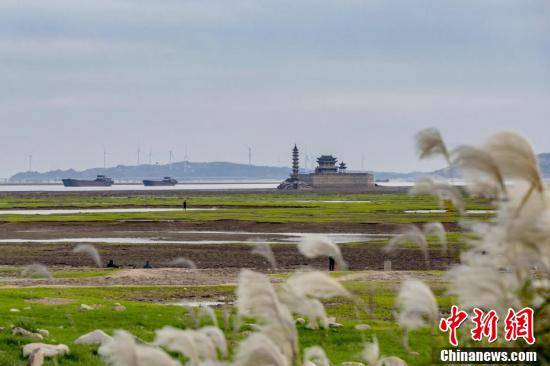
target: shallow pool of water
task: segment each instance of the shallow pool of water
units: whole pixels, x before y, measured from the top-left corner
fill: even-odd
[[[66,187],[61,184],[4,184],[0,185],[0,192],[36,191],[65,191],[69,192],[80,191],[120,191],[135,190],[144,191],[167,190],[229,190],[242,189],[246,190],[251,189],[274,189],[278,186],[279,182],[242,182],[210,183],[181,183],[174,186],[160,186],[154,187],[137,184],[116,184],[109,187]]]
[[[300,200],[294,202],[307,203],[370,203],[373,201],[365,200]]]
[[[435,209],[433,210],[405,210],[404,213],[418,213],[422,214],[439,213],[445,213],[449,210],[441,209]],[[485,214],[494,213],[497,211],[493,210],[467,210],[466,209],[465,214]]]
[[[0,244],[35,243],[72,243],[76,244],[81,243],[114,244],[186,244],[190,245],[211,244],[223,245],[226,244],[258,244],[262,243],[275,244],[295,244],[302,240],[303,236],[316,235],[323,235],[329,237],[335,244],[347,243],[366,242],[391,236],[388,234],[371,234],[349,233],[326,234],[312,233],[273,233],[251,232],[207,231],[179,231],[170,234],[177,234],[178,238],[146,237],[105,237],[59,238],[37,239],[14,238],[0,239]],[[235,238],[235,236],[240,236],[240,238]]]
[[[182,300],[182,301],[175,303],[170,303],[166,305],[169,305],[185,307],[192,307],[213,306],[221,306],[225,304],[225,302],[223,301],[207,300]],[[231,305],[231,302],[227,303]]]
[[[96,213],[129,213],[152,212],[175,211],[183,211],[183,208],[150,208],[145,207],[141,208],[104,208],[82,209],[29,209],[7,210],[0,210],[0,215],[43,215],[66,214]],[[212,208],[188,208],[187,211],[205,211],[218,210],[214,207]]]

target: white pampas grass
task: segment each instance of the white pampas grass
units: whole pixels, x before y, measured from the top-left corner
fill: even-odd
[[[213,326],[207,326],[197,330],[209,338],[212,343],[220,353],[223,357],[227,357],[228,351],[227,342],[224,334],[220,328]]]
[[[275,258],[274,254],[269,243],[256,243],[258,244],[254,244],[254,247],[251,252],[253,254],[261,256],[268,261],[268,262],[273,269],[277,269],[277,262]]]
[[[188,358],[190,365],[200,365],[203,360],[217,360],[218,356],[217,351],[225,355],[227,354],[227,346],[225,338],[221,330],[215,327],[206,327],[199,330],[183,330],[168,326],[156,331],[156,335],[154,343],[156,345],[165,347],[171,351],[180,353]]]
[[[413,187],[409,190],[409,194],[414,195],[433,195],[438,199],[440,207],[444,207],[444,201],[450,201],[459,212],[464,212],[464,205],[461,193],[459,189],[445,182],[437,182],[429,177],[423,177],[418,179]]]
[[[112,337],[107,334],[101,329],[97,329],[93,331],[83,335],[78,338],[74,341],[75,344],[92,345],[101,345],[106,343],[112,340]]]
[[[375,336],[373,342],[369,342],[365,343],[364,348],[361,355],[363,360],[365,360],[369,365],[374,366],[378,364],[380,357],[380,352],[378,340]]]
[[[433,222],[424,224],[423,229],[425,236],[435,236],[438,238],[443,254],[447,253],[447,248],[448,250],[446,231],[442,223],[438,222]]]
[[[319,346],[314,346],[304,349],[304,365],[309,363],[315,366],[330,366],[330,361],[327,356],[323,348]]]
[[[365,344],[364,349],[362,353],[362,359],[366,361],[369,366],[407,366],[406,362],[398,357],[394,356],[387,357],[381,358],[380,353],[379,345],[378,341],[375,336],[373,342]]]
[[[84,253],[90,256],[98,267],[102,267],[102,264],[100,256],[98,251],[93,245],[89,244],[79,244],[73,249],[73,253]]]
[[[399,313],[398,321],[401,327],[408,330],[413,330],[418,328],[430,326],[435,324],[439,315],[436,299],[431,290],[426,284],[419,280],[413,279],[407,279],[402,285],[396,301]]]
[[[279,295],[281,302],[285,304],[290,311],[303,317],[299,319],[307,318],[308,322],[306,327],[310,329],[318,329],[319,325],[323,328],[329,328],[330,322],[325,310],[324,306],[318,299],[307,297],[302,294],[296,292],[295,289],[285,283],[281,288]]]
[[[236,305],[239,317],[250,317],[255,318],[260,325],[261,332],[267,335],[280,347],[282,352],[291,364],[296,357],[298,350],[298,337],[293,318],[288,308],[279,300],[273,287],[266,276],[260,273],[248,270],[242,270],[239,275],[239,284],[236,292],[237,296]]]
[[[417,149],[419,154],[420,159],[431,157],[438,154],[443,156],[448,163],[450,160],[449,154],[444,142],[440,133],[437,129],[433,128],[428,128],[421,131],[415,136]]]
[[[137,344],[134,337],[130,333],[120,330],[114,331],[114,336],[112,340],[104,344],[99,348],[98,352],[106,364],[112,366],[148,366],[152,365],[159,366],[180,366],[179,362],[174,360],[165,352],[162,349],[142,344]]]
[[[168,264],[173,265],[175,265],[192,269],[196,269],[198,268],[195,263],[191,260],[183,257],[177,257]]]
[[[490,137],[484,146],[484,148],[492,157],[498,166],[503,175],[514,178],[526,181],[538,191],[542,191],[544,187],[541,176],[537,158],[531,146],[523,137],[513,132],[500,132]]]
[[[408,340],[409,331],[416,329],[435,325],[439,315],[437,302],[430,288],[420,280],[412,279],[408,279],[402,285],[396,301],[396,305],[398,309],[398,322],[403,331],[403,344],[406,349],[411,352]]]
[[[483,149],[465,145],[457,148],[452,152],[453,158],[452,164],[460,168],[465,175],[479,176],[483,176],[489,179],[492,184],[488,187],[498,187],[503,194],[506,194],[506,188],[503,176],[497,163],[491,154]],[[479,189],[480,182],[478,182],[476,187]]]
[[[212,323],[213,325],[218,326],[218,322],[217,317],[214,310],[209,306],[205,305],[201,305],[199,308],[198,315],[199,323],[201,319],[205,318],[209,319]]]
[[[397,247],[402,245],[406,243],[412,243],[417,245],[422,252],[426,261],[428,261],[429,257],[428,250],[428,244],[425,237],[424,233],[416,225],[411,224],[406,226],[401,229],[399,234],[391,238],[388,243],[384,248],[384,251],[389,252],[393,250]]]
[[[199,306],[192,306],[185,304],[183,306],[187,311],[194,323],[196,328],[200,327],[204,318],[205,318],[211,321],[213,325],[218,326],[218,322],[217,317],[214,310],[210,306],[202,304]]]
[[[286,357],[282,354],[279,348],[269,337],[262,333],[254,333],[240,343],[238,347],[233,365],[236,366],[256,366],[260,365],[279,366],[290,366],[292,363],[288,361]]]
[[[348,268],[344,260],[339,247],[335,244],[328,237],[320,235],[308,235],[303,237],[298,246],[298,248],[301,254],[308,258],[314,258],[322,256],[331,257],[333,258],[340,269],[344,270]]]
[[[327,274],[322,272],[315,271],[311,272],[298,273],[290,276],[286,282],[290,286],[299,294],[303,296],[308,296],[321,299],[330,298],[340,296],[349,298],[351,295],[339,282]]]
[[[512,273],[507,273],[492,266],[490,262],[485,262],[481,258],[477,258],[478,262],[459,265],[453,268],[448,272],[446,278],[450,281],[449,291],[449,295],[456,296],[461,308],[466,311],[470,311],[476,307],[483,309],[494,309],[500,316],[505,316],[505,313],[508,308],[520,308],[521,303],[517,295],[521,285],[516,276]]]
[[[28,277],[44,277],[49,279],[53,279],[53,277],[46,266],[38,263],[33,263],[35,264],[28,265],[24,267],[21,273],[23,276]]]
[[[307,327],[311,329],[317,329],[320,325],[324,328],[330,327],[330,321],[326,314],[324,306],[318,299],[325,299],[338,296],[347,297],[351,297],[351,294],[336,280],[324,273],[320,272],[306,272],[292,275],[281,288],[279,295],[280,300],[293,312],[308,319],[308,323]]]

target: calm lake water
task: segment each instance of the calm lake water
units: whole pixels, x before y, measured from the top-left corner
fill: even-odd
[[[61,191],[67,192],[78,191],[133,191],[137,190],[142,191],[169,190],[223,190],[246,189],[275,189],[279,183],[273,182],[259,182],[255,183],[184,183],[173,186],[167,186],[149,187],[137,184],[116,184],[109,187],[66,187],[61,184],[38,184],[34,185],[18,184],[12,185],[8,184],[4,185],[0,185],[0,192],[13,192],[36,191],[50,191],[54,192]]]

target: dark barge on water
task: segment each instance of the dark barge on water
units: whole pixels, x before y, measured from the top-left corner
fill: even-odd
[[[165,177],[161,180],[143,180],[144,187],[145,186],[175,186],[178,182],[177,180],[170,177]]]
[[[114,179],[110,178],[103,175],[97,175],[96,179],[92,180],[70,179],[62,179],[63,185],[66,187],[102,187],[102,186],[106,187],[110,186],[114,184]]]

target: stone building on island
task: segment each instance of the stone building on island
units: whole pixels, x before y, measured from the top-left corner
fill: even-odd
[[[317,188],[372,188],[375,186],[373,174],[365,172],[348,172],[346,164],[343,161],[337,166],[338,159],[331,155],[323,155],[316,159],[318,164],[313,173],[300,173],[299,168],[299,148],[295,145],[292,151],[292,171],[289,177],[278,186],[278,189],[294,189]]]

